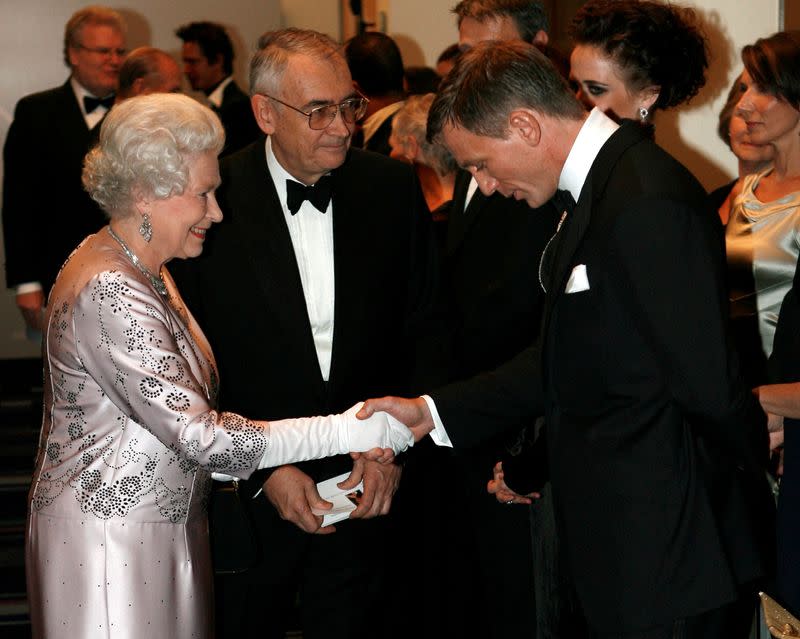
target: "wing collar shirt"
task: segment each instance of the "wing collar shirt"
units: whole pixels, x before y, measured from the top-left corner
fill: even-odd
[[[267,163],[283,212],[289,231],[296,258],[316,351],[323,380],[328,381],[330,372],[334,322],[335,289],[332,216],[333,197],[325,213],[321,213],[308,201],[303,202],[297,214],[293,215],[288,210],[286,180],[299,181],[281,166],[271,149],[271,138],[267,137],[265,145]]]
[[[584,184],[591,168],[600,150],[619,126],[598,108],[593,108],[580,130],[570,151],[561,172],[559,180],[559,188],[570,191],[574,199],[578,202]],[[432,398],[427,395],[422,396],[429,407],[435,426],[430,435],[436,445],[452,447],[452,443],[446,431]]]

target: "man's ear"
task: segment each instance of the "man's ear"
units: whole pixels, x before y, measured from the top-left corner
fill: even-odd
[[[542,133],[539,119],[533,111],[521,108],[512,111],[509,116],[508,123],[510,135],[517,135],[530,146],[537,146],[540,142]]]
[[[77,48],[70,45],[67,48],[67,55],[69,62],[70,68],[74,68],[77,64]]]
[[[224,74],[223,69],[224,62],[222,54],[220,53],[212,60],[209,59],[208,62],[209,66],[213,68],[219,68],[220,72]]]
[[[256,94],[250,97],[252,111],[253,111],[256,121],[259,127],[265,134],[269,135],[273,133],[275,129],[275,111],[270,99],[260,94]]]

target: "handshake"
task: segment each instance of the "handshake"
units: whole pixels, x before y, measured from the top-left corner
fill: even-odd
[[[392,460],[395,455],[406,450],[414,444],[414,437],[412,432],[401,422],[396,419],[390,414],[382,411],[374,412],[370,416],[360,419],[356,416],[364,406],[364,402],[360,402],[341,414],[334,416],[341,418],[340,436],[344,439],[341,443],[343,450],[352,453],[369,453],[366,458],[386,462]]]
[[[343,413],[324,416],[295,418],[269,422],[269,446],[257,467],[264,468],[340,454],[364,454],[367,460],[387,463],[393,460],[395,455],[410,447],[425,434],[417,429],[413,432],[402,422],[380,408],[382,402],[389,398],[381,400],[370,400],[356,404]],[[392,406],[392,412],[416,426],[417,422],[416,416],[397,410]],[[411,400],[396,400],[400,402],[410,402]]]

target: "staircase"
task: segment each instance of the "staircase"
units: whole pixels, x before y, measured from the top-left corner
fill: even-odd
[[[25,591],[24,558],[24,537],[27,494],[32,474],[42,413],[41,359],[0,359],[0,636],[4,639],[30,639],[30,626]]]

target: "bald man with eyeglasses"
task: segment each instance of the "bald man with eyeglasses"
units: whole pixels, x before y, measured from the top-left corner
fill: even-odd
[[[265,137],[221,162],[222,185],[216,194],[225,218],[207,237],[203,258],[172,268],[187,302],[214,347],[221,380],[221,409],[248,408],[254,415],[327,414],[373,394],[414,387],[415,368],[433,374],[439,365],[422,357],[425,336],[433,335],[430,313],[436,287],[436,257],[430,217],[412,167],[378,154],[349,148],[354,125],[364,112],[367,100],[356,91],[338,44],[314,31],[288,29],[264,34],[250,64],[251,106]],[[350,639],[384,637],[390,548],[396,523],[389,514],[401,475],[401,466],[382,467],[341,456],[325,462],[285,466],[238,485],[257,534],[259,556],[246,572],[217,576],[217,637],[284,637],[287,630],[298,630],[291,621],[298,592],[304,639]],[[349,519],[323,528],[319,509],[325,507],[316,483],[352,471],[350,488],[363,479],[363,493]],[[229,562],[217,553],[217,569]],[[234,524],[224,522],[212,535]]]
[[[101,121],[113,103],[118,83],[120,66],[125,55],[125,27],[122,17],[115,11],[101,6],[91,6],[76,11],[66,24],[64,39],[64,62],[71,71],[68,80],[59,87],[23,97],[18,103],[5,143],[2,213],[6,261],[6,284],[16,292],[16,301],[31,336],[39,340],[46,296],[63,262],[83,238],[105,225],[105,216],[84,190],[81,183],[83,159],[93,138],[91,132]]]

